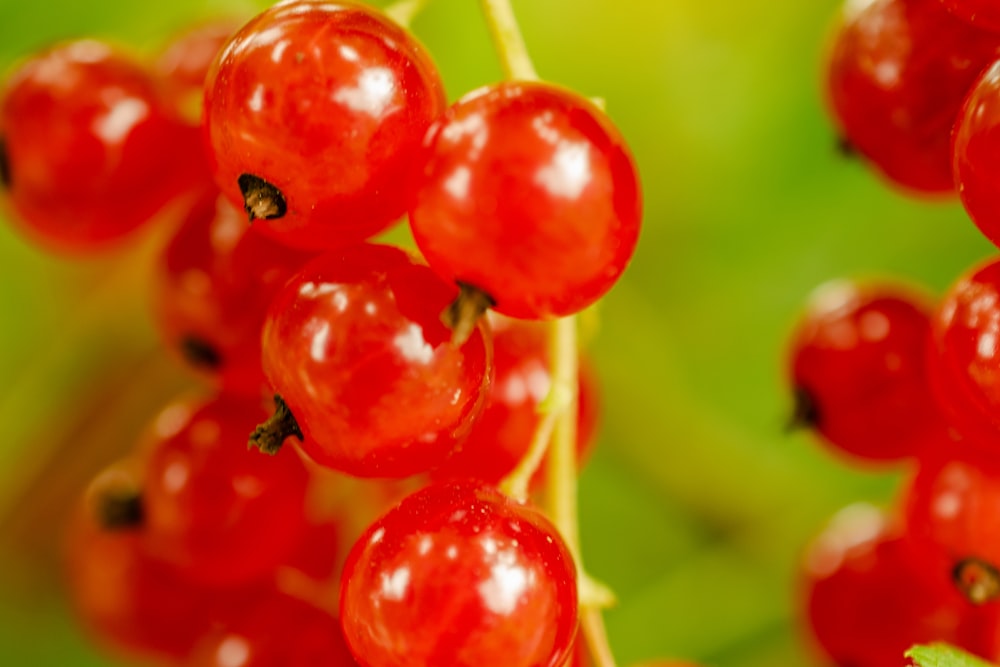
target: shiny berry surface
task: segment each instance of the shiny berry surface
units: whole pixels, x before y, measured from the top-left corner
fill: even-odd
[[[546,328],[534,323],[496,317],[491,319],[494,353],[494,379],[490,386],[485,408],[459,451],[433,473],[436,478],[452,478],[469,477],[496,484],[512,471],[528,451],[540,421],[540,406],[549,393],[551,382]],[[578,391],[577,448],[578,462],[584,460],[593,444],[597,422],[599,403],[597,379],[585,361],[580,368]],[[547,464],[543,461],[533,481],[540,482]]]
[[[1000,176],[1000,159],[997,155],[1000,148],[1000,62],[995,62],[979,77],[966,98],[954,131],[953,144],[954,176],[963,205],[975,224],[986,237],[996,245],[1000,245],[1000,197],[997,193],[996,184]]]
[[[119,241],[148,220],[175,197],[193,188],[203,171],[186,166],[191,154],[201,154],[201,139],[197,130],[181,122],[167,103],[155,79],[137,63],[102,42],[81,40],[52,48],[22,63],[12,74],[0,92],[0,139],[5,162],[3,190],[13,211],[12,217],[27,236],[49,249],[70,253],[83,253],[100,249]]]
[[[160,330],[168,346],[190,366],[217,386],[227,391],[255,396],[266,395],[266,383],[261,365],[261,334],[266,313],[272,298],[288,279],[313,256],[275,243],[262,236],[257,228],[248,225],[244,214],[216,192],[210,192],[193,206],[161,255],[155,282],[153,309]]]
[[[928,362],[933,389],[940,403],[948,412],[956,429],[989,445],[1000,433],[1000,328],[1000,260],[993,259],[973,268],[947,291],[933,319],[933,346]]]
[[[472,92],[457,102],[433,125],[426,138],[410,222],[417,243],[431,267],[446,279],[474,286],[491,297],[498,313],[520,318],[539,319],[573,314],[603,296],[617,280],[634,252],[641,222],[641,198],[636,165],[620,132],[602,111],[578,94],[544,83],[504,82]]]
[[[944,422],[929,386],[926,357],[931,335],[930,299],[912,289],[889,283],[861,283],[844,280],[823,285],[811,295],[807,308],[793,332],[789,347],[788,374],[798,402],[796,419],[815,430],[834,450],[863,460],[885,461],[914,456],[926,443],[927,437],[939,432]]]
[[[188,667],[358,667],[344,641],[339,620],[328,612],[299,599],[275,591],[257,600],[243,615],[232,622],[209,633],[199,644]]]
[[[903,653],[916,643],[947,642],[984,657],[994,656],[997,649],[996,624],[998,620],[995,606],[975,607],[965,600],[945,577],[935,577],[927,570],[918,550],[903,537],[898,526],[875,507],[856,505],[841,511],[807,550],[801,575],[804,619],[817,646],[835,664],[856,667],[899,667]]]
[[[947,9],[956,16],[979,28],[996,32],[1000,32],[1000,5],[994,0],[939,0]]]
[[[260,401],[223,395],[207,401],[178,402],[165,409],[153,424],[146,481],[143,490],[147,540],[151,550],[189,575],[210,583],[237,583],[262,575],[284,561],[296,545],[306,523],[304,506],[308,473],[294,450],[281,457],[269,457],[246,447],[246,434],[268,414]]]
[[[826,63],[826,97],[838,129],[851,148],[867,158],[889,181],[910,191],[921,193],[945,193],[954,191],[951,163],[951,132],[965,95],[980,72],[1000,54],[1000,36],[976,29],[947,12],[938,0],[875,0],[862,3],[847,3],[842,20],[837,26]]]
[[[460,347],[451,343],[451,331],[440,322],[440,314],[458,292],[404,252],[387,246],[366,244],[327,253],[313,260],[280,291],[272,303],[263,333],[263,366],[270,383],[286,403],[303,434],[302,449],[318,463],[355,475],[367,477],[404,477],[438,466],[466,435],[474,417],[481,411],[492,370],[492,344],[481,325]]]
[[[282,216],[258,221],[268,236],[298,247],[324,249],[367,238],[401,217],[406,212],[406,179],[426,129],[446,105],[443,87],[433,63],[416,39],[378,11],[360,3],[296,0],[277,4],[250,21],[228,43],[206,80],[205,119],[219,186],[234,203],[245,203],[238,180],[244,173],[260,178],[279,190],[288,209]]]
[[[467,482],[431,485],[409,497],[375,523],[361,537],[350,554],[342,578],[340,612],[348,645],[364,667],[415,667],[427,665],[451,665],[455,667],[490,665],[556,667],[568,657],[577,625],[576,573],[573,561],[555,528],[536,510],[510,500],[491,487]]]

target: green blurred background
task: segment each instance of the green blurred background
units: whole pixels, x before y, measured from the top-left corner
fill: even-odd
[[[784,340],[809,290],[829,278],[886,274],[918,282],[939,293],[964,269],[992,251],[955,203],[914,202],[890,190],[862,165],[840,157],[821,105],[819,77],[822,46],[838,0],[745,3],[728,0],[519,0],[514,5],[540,75],[607,101],[608,109],[631,143],[640,165],[646,197],[645,225],[635,261],[601,308],[600,330],[590,346],[604,385],[604,419],[598,448],[580,483],[584,552],[589,571],[619,592],[620,604],[605,617],[620,664],[656,657],[684,657],[715,667],[818,666],[796,623],[794,571],[803,545],[833,511],[856,500],[891,501],[899,478],[898,470],[862,470],[824,451],[807,435],[784,432],[789,401],[782,374]],[[58,526],[82,479],[128,447],[145,420],[189,382],[161,352],[145,305],[150,242],[96,261],[48,258],[3,225],[0,229],[0,619],[0,665],[111,665],[89,647],[66,610],[59,582]],[[224,14],[251,15],[266,3],[235,0],[49,0],[35,3],[0,0],[0,69],[55,39],[86,35],[113,39],[150,55],[193,20]],[[485,26],[474,0],[432,0],[412,28],[431,50],[443,73],[452,98],[501,76]]]

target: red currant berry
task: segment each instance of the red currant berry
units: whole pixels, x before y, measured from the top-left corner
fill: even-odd
[[[318,463],[362,477],[405,477],[437,466],[454,450],[480,412],[492,371],[491,346],[481,327],[461,347],[450,342],[451,332],[440,322],[440,314],[457,292],[400,249],[367,244],[325,253],[308,264],[274,297],[263,332],[263,364],[266,375],[287,409],[255,433],[254,441],[266,451],[273,451],[287,435],[299,433],[304,451]]]
[[[255,603],[249,612],[228,625],[213,631],[200,643],[189,666],[197,667],[358,667],[344,641],[339,620],[329,613],[304,601],[275,591]]]
[[[475,91],[454,104],[427,134],[410,222],[417,243],[432,268],[448,280],[471,286],[488,295],[498,312],[518,318],[537,319],[569,315],[596,301],[615,283],[631,257],[638,238],[641,215],[641,199],[636,165],[619,131],[595,105],[579,95],[545,83],[506,82]]]
[[[908,532],[919,545],[928,563],[927,570],[944,580],[951,576],[955,584],[972,602],[981,603],[1000,596],[1000,465],[995,456],[972,448],[955,448],[950,451],[939,451],[921,460],[919,468],[906,489],[904,503]]]
[[[141,481],[138,462],[130,461],[113,466],[96,478],[73,516],[65,546],[67,575],[70,598],[77,617],[92,637],[113,652],[145,660],[185,660],[211,624],[229,618],[258,594],[252,588],[228,589],[210,588],[185,578],[178,570],[158,560],[145,549],[143,518],[138,491]]]
[[[416,667],[426,665],[448,665],[459,667],[489,665],[555,667],[567,660],[577,626],[576,574],[573,560],[554,526],[536,510],[509,499],[491,487],[469,482],[434,484],[410,496],[370,527],[351,551],[342,576],[340,610],[347,644],[364,667]]]
[[[806,312],[794,330],[790,346],[789,376],[797,398],[796,420],[815,429],[836,451],[869,461],[896,460],[918,454],[929,438],[939,434],[945,424],[928,385],[926,358],[931,334],[930,299],[902,286],[882,283],[862,284],[840,280],[818,288],[811,297]]]
[[[1000,143],[997,138],[997,129],[1000,125],[1000,62],[994,62],[977,80],[966,98],[954,130],[953,143],[953,167],[956,182],[963,205],[975,224],[986,237],[996,245],[1000,245],[1000,199],[996,192],[995,184],[1000,176],[1000,160],[996,156]]]
[[[240,22],[230,19],[220,19],[212,22],[194,26],[175,37],[167,46],[155,61],[153,67],[154,71],[165,84],[169,97],[181,113],[194,122],[199,123],[203,104],[205,80],[212,64],[228,41],[240,26]]]
[[[838,24],[827,62],[826,94],[834,119],[847,143],[873,163],[889,181],[916,193],[941,193],[954,191],[951,163],[951,132],[964,97],[981,71],[1000,54],[1000,36],[977,30],[948,13],[937,0],[877,0],[861,3],[847,3],[842,21]]]
[[[213,191],[195,204],[163,253],[159,266],[154,302],[156,319],[170,349],[177,351],[188,364],[227,391],[260,396],[266,387],[261,361],[261,331],[270,300],[289,278],[306,263],[312,256],[272,242],[262,236],[257,228],[249,228],[241,212]]]
[[[50,249],[67,252],[86,252],[108,246],[139,227],[173,199],[198,185],[204,170],[188,166],[192,155],[202,154],[200,132],[180,121],[169,107],[152,76],[133,61],[100,42],[86,40],[62,45],[30,58],[12,74],[0,95],[0,146],[3,182],[20,228],[33,239]]]
[[[293,452],[274,460],[246,447],[246,433],[267,414],[258,401],[223,395],[206,402],[178,402],[164,410],[153,424],[143,497],[147,540],[152,551],[184,570],[187,575],[209,583],[227,584],[249,580],[271,571],[291,553],[305,528],[305,498],[308,475],[301,459]]]
[[[956,427],[966,435],[989,445],[1000,433],[1000,321],[1000,260],[994,259],[974,268],[947,291],[933,320],[933,344],[928,361],[932,389]]]
[[[937,579],[926,570],[919,552],[901,533],[898,527],[873,506],[855,505],[841,511],[807,551],[802,574],[805,619],[817,644],[835,664],[856,667],[899,667],[904,652],[916,643],[949,642],[984,657],[992,657],[998,648],[996,635],[997,611],[994,607],[973,607],[943,578]]]
[[[941,0],[943,5],[956,16],[979,28],[996,32],[1000,32],[1000,6],[993,0]]]
[[[496,485],[514,469],[527,452],[540,422],[540,407],[549,393],[551,383],[546,328],[535,323],[493,317],[491,321],[493,331],[494,361],[494,380],[490,386],[485,407],[461,448],[440,468],[433,472],[436,478],[474,478]],[[577,461],[585,459],[592,445],[597,423],[598,400],[597,381],[584,360],[580,367],[578,392]],[[537,484],[542,479],[546,467],[543,461],[532,481]]]
[[[206,83],[205,118],[219,185],[229,198],[243,206],[269,236],[288,244],[311,249],[327,248],[368,238],[402,216],[407,207],[405,182],[427,127],[446,105],[442,83],[428,54],[408,32],[372,8],[349,1],[293,0],[279,3],[253,19],[232,38],[209,73]]]

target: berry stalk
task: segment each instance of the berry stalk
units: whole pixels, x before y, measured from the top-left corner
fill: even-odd
[[[481,0],[480,3],[497,50],[505,76],[509,79],[534,81],[539,79],[529,55],[509,0]]]

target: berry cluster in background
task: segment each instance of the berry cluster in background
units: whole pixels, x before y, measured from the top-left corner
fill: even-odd
[[[896,280],[870,278],[835,281],[816,289],[789,342],[788,376],[796,401],[794,422],[810,427],[844,460],[870,466],[897,464],[905,469],[904,480],[891,509],[856,504],[837,514],[806,552],[801,577],[803,622],[818,645],[836,664],[869,667],[900,665],[903,652],[915,644],[942,640],[993,661],[1000,659],[1000,542],[1000,472],[994,450],[1000,424],[1000,260],[993,256],[966,270],[940,298]],[[825,72],[826,97],[844,149],[864,160],[893,187],[915,198],[958,196],[968,216],[991,242],[1000,241],[1000,190],[995,175],[1000,165],[995,137],[1000,120],[997,69],[1000,56],[1000,20],[990,2],[934,0],[877,0],[866,3],[846,3],[832,35]]]
[[[596,379],[578,357],[575,314],[595,304],[613,285],[634,253],[642,214],[636,165],[620,133],[598,104],[575,92],[537,80],[504,2],[484,2],[510,79],[468,93],[449,106],[431,56],[402,24],[421,3],[403,2],[382,12],[361,3],[285,0],[249,20],[198,26],[177,38],[151,66],[98,39],[69,40],[24,59],[7,79],[0,97],[0,162],[6,202],[25,237],[56,253],[81,256],[112,250],[146,225],[161,225],[165,236],[152,297],[155,321],[168,348],[205,380],[212,393],[182,396],[161,409],[131,453],[93,479],[75,514],[66,543],[69,593],[80,620],[98,642],[134,660],[196,665],[614,665],[598,611],[613,595],[583,571],[576,525],[575,460],[586,453],[596,425]],[[405,215],[420,253],[368,241]],[[543,504],[536,507],[530,497],[544,480]]]

